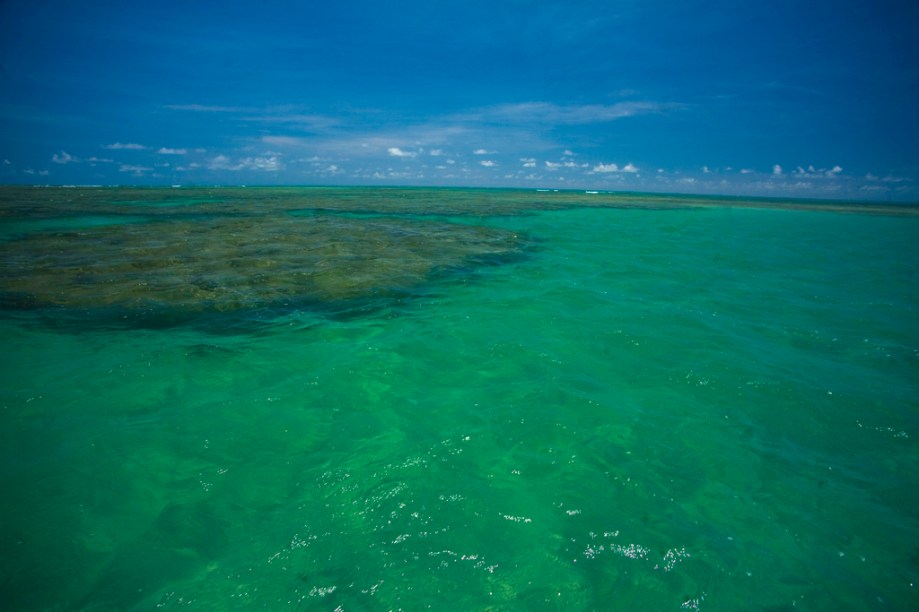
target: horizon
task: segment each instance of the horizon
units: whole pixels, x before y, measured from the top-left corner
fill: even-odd
[[[533,2],[430,4],[407,0],[383,7],[360,0],[339,6],[284,1],[138,5],[99,0],[81,5],[51,1],[0,3],[0,184],[146,186],[195,185],[412,187],[545,189],[880,202],[919,202],[919,124],[912,109],[919,106],[919,45],[912,38],[911,25],[919,21],[919,6],[888,0],[863,7],[856,2],[714,5],[695,0],[675,6],[666,2]]]
[[[891,207],[895,209],[919,207],[919,200],[888,200],[838,197],[818,197],[766,195],[751,195],[724,193],[705,193],[599,189],[590,189],[570,187],[453,185],[369,184],[258,184],[252,185],[240,184],[75,184],[27,183],[0,183],[0,189],[20,188],[33,189],[86,189],[115,190],[119,189],[156,190],[201,190],[216,189],[220,190],[247,189],[341,189],[426,190],[512,191],[573,194],[658,199],[669,198],[720,201],[815,204],[819,207],[837,205],[852,205],[854,210],[861,206]]]

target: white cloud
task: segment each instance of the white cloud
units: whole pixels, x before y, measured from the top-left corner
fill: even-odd
[[[604,164],[605,163],[600,163],[594,166],[590,173],[638,173],[639,169],[631,162],[621,167],[614,163]]]
[[[497,165],[494,161],[490,160],[484,160],[478,163],[483,166],[488,167],[493,167]]]
[[[483,148],[480,148],[473,151],[474,156],[475,155],[486,155],[494,153],[494,151],[489,151]]]
[[[162,147],[157,152],[158,154],[171,155],[183,155],[187,154],[187,150],[183,148],[178,149]]]
[[[230,158],[222,154],[215,156],[209,163],[208,167],[213,170],[233,169]]]
[[[521,158],[520,160],[522,163],[523,167],[528,168],[535,168],[536,166],[536,159],[534,158]]]
[[[112,150],[145,150],[149,147],[139,144],[135,143],[125,143],[117,142],[109,145],[104,145],[104,148]]]
[[[702,172],[705,174],[711,173],[711,171],[710,169],[707,165],[702,167]]]
[[[559,163],[552,162],[548,161],[544,162],[548,170],[552,171],[556,171],[562,165]]]
[[[753,170],[751,169],[742,169],[741,168],[740,173],[744,175],[753,173]]]
[[[235,162],[225,155],[221,154],[211,159],[207,167],[212,170],[228,170],[235,171],[244,170],[277,171],[283,169],[283,165],[277,156],[270,156],[248,157]]]
[[[830,169],[822,168],[817,168],[813,165],[809,165],[806,169],[800,166],[797,167],[793,173],[796,176],[800,178],[815,178],[819,179],[826,178],[837,178],[843,170],[841,166],[837,165]]]
[[[347,129],[306,139],[290,140],[299,135],[258,137],[259,144],[271,146],[299,145],[306,151],[333,159],[363,157],[371,159],[381,157],[400,157],[405,161],[413,158],[442,157],[441,163],[461,150],[467,160],[473,156],[474,151],[481,150],[482,159],[498,151],[510,153],[510,159],[549,149],[553,146],[541,138],[537,132],[525,126],[521,127],[488,125],[469,115],[453,115],[440,116],[422,124],[413,124],[397,127],[398,121],[382,129],[371,128],[360,129],[360,121],[355,122],[355,129]],[[370,177],[371,170],[354,176]]]
[[[774,176],[781,176],[783,172],[783,171],[782,167],[778,164],[774,164],[772,172]]]
[[[248,169],[264,171],[277,171],[283,169],[283,166],[278,156],[273,156],[255,157],[248,157],[240,161],[240,163],[243,169]]]
[[[570,150],[566,149],[563,153],[562,155],[564,156],[568,156],[570,157],[575,156],[575,153]]]
[[[80,159],[69,154],[62,150],[59,154],[55,153],[52,157],[52,162],[59,164],[78,163]]]
[[[153,168],[145,166],[124,164],[121,164],[119,168],[119,172],[128,172],[132,173],[136,176],[139,176],[146,172],[150,172],[153,171]]]
[[[331,164],[323,170],[324,173],[329,174],[341,174],[345,172],[335,164]]]
[[[631,116],[661,112],[679,105],[651,102],[623,102],[607,105],[602,104],[562,106],[546,102],[524,102],[498,105],[480,110],[465,118],[488,122],[508,122],[556,124],[585,124],[607,122]]]
[[[394,157],[405,158],[412,158],[416,157],[417,153],[408,151],[404,151],[398,147],[389,147],[387,150],[389,155]]]

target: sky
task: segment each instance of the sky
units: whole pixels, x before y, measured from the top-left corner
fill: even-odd
[[[420,185],[545,188],[919,201],[919,3],[914,0],[703,0],[392,0],[210,1],[0,0],[0,183],[155,185]]]

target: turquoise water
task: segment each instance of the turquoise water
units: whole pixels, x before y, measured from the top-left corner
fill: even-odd
[[[285,609],[352,610],[808,610],[915,609],[919,596],[919,219],[908,211],[844,212],[797,203],[719,202],[518,192],[258,189],[174,195],[189,205],[164,206],[164,190],[126,194],[84,191],[60,210],[106,222],[55,225],[56,208],[36,203],[46,192],[6,192],[5,224],[31,229],[0,245],[3,361],[0,373],[0,598],[10,610]],[[122,200],[131,223],[111,224]]]

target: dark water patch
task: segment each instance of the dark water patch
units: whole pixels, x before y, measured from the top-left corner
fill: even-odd
[[[169,583],[187,577],[200,567],[201,561],[191,552],[187,550],[154,546],[142,541],[133,545],[122,548],[114,558],[109,566],[102,572],[86,597],[75,609],[130,609]]]
[[[38,301],[34,295],[28,293],[11,291],[9,292],[0,292],[0,310],[33,310],[41,308],[43,305]]]
[[[305,209],[286,210],[286,214],[295,217],[313,217],[330,216],[342,218],[357,219],[382,219],[403,218],[407,216],[419,216],[419,213],[405,212],[402,213],[398,212],[385,213],[374,210],[346,210],[346,211],[324,208],[305,208]]]
[[[220,198],[198,197],[179,197],[173,198],[167,197],[150,199],[149,198],[130,200],[114,200],[109,203],[115,206],[127,206],[167,208],[175,207],[198,206],[208,204],[220,204],[225,201]]]
[[[359,210],[341,210],[329,208],[305,208],[301,209],[287,210],[286,214],[295,217],[305,217],[309,218],[326,216],[347,219],[376,219],[380,220],[393,219],[411,219],[443,222],[448,223],[470,224],[494,216],[507,216],[516,217],[534,214],[530,212],[522,212],[509,215],[498,214],[478,215],[474,216],[466,214],[446,213],[439,211],[428,211],[423,209],[399,211],[384,211],[373,209]]]
[[[152,210],[147,212],[147,219],[152,222],[198,221],[204,221],[220,219],[239,218],[248,218],[256,215],[255,213],[244,211],[197,210],[192,211],[182,210],[156,211]]]
[[[211,343],[198,343],[188,347],[185,352],[185,356],[208,359],[217,358],[229,358],[241,354],[239,350]]]
[[[216,558],[228,547],[229,541],[226,535],[226,522],[215,509],[215,505],[204,501],[183,503],[170,503],[162,510],[149,531],[143,538],[145,543],[169,549],[184,550],[192,550],[200,557],[206,559]]]
[[[8,219],[0,222],[0,241],[7,241],[37,233],[52,232],[69,232],[85,230],[99,227],[148,222],[149,218],[140,216],[128,215],[82,215],[78,216],[27,219]]]
[[[376,290],[365,295],[336,299],[329,299],[306,296],[255,306],[218,310],[206,302],[195,309],[179,308],[161,304],[133,305],[129,308],[118,305],[73,308],[59,305],[39,304],[29,301],[30,296],[20,296],[17,301],[0,294],[0,318],[15,319],[22,325],[53,329],[62,333],[76,333],[108,331],[121,332],[133,329],[166,330],[181,328],[208,335],[227,336],[257,336],[264,333],[271,333],[283,326],[299,329],[325,321],[345,322],[361,319],[389,319],[412,308],[419,300],[432,298],[440,295],[435,289],[440,284],[461,278],[468,282],[476,282],[477,276],[473,267],[455,267],[435,270],[425,283],[409,290],[394,288]],[[204,356],[208,350],[202,345],[189,350],[193,356]]]

